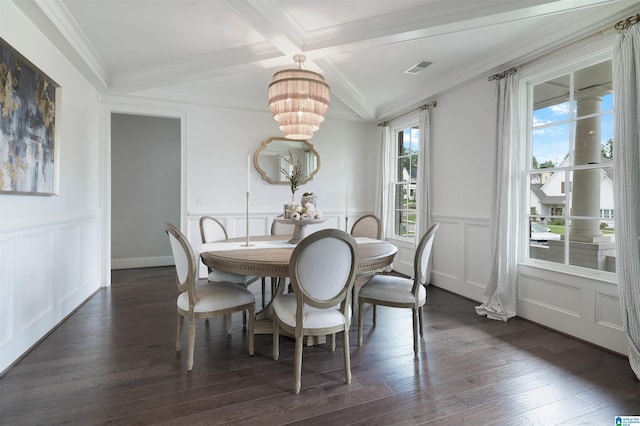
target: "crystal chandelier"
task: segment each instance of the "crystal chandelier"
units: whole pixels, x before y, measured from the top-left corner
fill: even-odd
[[[306,59],[304,55],[295,55],[294,59],[298,64],[298,69],[289,69],[276,72],[268,89],[268,97],[269,107],[273,114],[274,118],[287,139],[310,139],[319,128],[320,123],[324,121],[324,117],[329,108],[330,90],[322,75],[311,71],[301,69],[302,64]]]

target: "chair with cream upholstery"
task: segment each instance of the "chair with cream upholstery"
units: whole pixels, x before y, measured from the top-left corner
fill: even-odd
[[[282,235],[290,237],[294,234],[295,226],[294,224],[281,223],[273,219],[271,226],[271,235]],[[277,277],[271,277],[271,294],[272,298],[275,293]],[[281,219],[285,217],[282,213],[281,215],[277,216],[276,219]],[[283,286],[287,279],[283,277]]]
[[[202,216],[199,222],[201,238],[202,244],[206,243],[228,239],[228,235],[226,229],[222,223],[213,217],[207,216]],[[208,268],[208,277],[209,281],[214,282],[227,281],[239,284],[245,287],[259,280],[261,277],[252,276],[248,276],[231,273]],[[262,291],[263,301],[265,294],[265,281],[263,277],[262,282]],[[243,315],[243,324],[246,324],[246,319]]]
[[[365,215],[357,219],[353,225],[351,231],[351,235],[355,237],[366,237],[374,239],[380,239],[382,232],[382,222],[377,216],[369,214],[370,215]],[[353,298],[354,304],[357,303],[359,290],[363,284],[367,281],[369,277],[373,276],[376,272],[371,272],[359,275],[355,281]]]
[[[411,308],[413,313],[413,339],[414,353],[418,354],[418,325],[420,337],[423,337],[423,307],[426,302],[427,296],[426,286],[428,286],[430,278],[427,273],[431,256],[434,238],[440,223],[437,223],[430,227],[420,241],[414,257],[414,278],[412,279],[397,276],[377,274],[372,277],[360,290],[358,296],[358,345],[362,345],[364,303],[373,304],[373,325],[376,326],[376,305],[403,308]]]
[[[198,262],[190,244],[184,235],[172,224],[167,223],[164,228],[169,237],[177,274],[177,286],[180,293],[177,300],[178,323],[177,327],[176,350],[181,351],[182,331],[185,317],[189,325],[188,341],[187,370],[191,371],[193,367],[196,327],[196,320],[209,318],[220,315],[228,315],[237,311],[249,312],[248,338],[249,342],[249,354],[254,355],[254,326],[255,298],[253,294],[245,288],[229,282],[219,282],[212,286],[206,281],[198,279]],[[230,333],[229,322],[226,329]]]
[[[356,220],[352,227],[351,231],[351,235],[355,237],[367,237],[375,239],[380,239],[382,231],[382,224],[379,218],[374,215],[365,215]]]
[[[344,369],[346,383],[351,383],[349,340],[349,330],[351,318],[351,291],[356,277],[357,254],[356,243],[353,237],[339,229],[325,229],[309,235],[300,242],[293,251],[289,266],[289,272],[293,293],[279,294],[273,299],[273,357],[276,361],[279,357],[279,333],[281,328],[287,333],[295,337],[294,392],[299,393],[301,386],[301,375],[303,340],[305,336],[324,336],[342,332],[343,336]],[[331,350],[335,350],[335,338],[332,338]]]

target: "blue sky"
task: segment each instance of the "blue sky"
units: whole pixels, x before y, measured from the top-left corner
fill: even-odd
[[[419,150],[419,129],[415,127],[404,129],[403,134],[403,145],[406,153],[417,153]]]
[[[539,164],[543,163],[550,160],[556,164],[561,163],[569,152],[571,146],[570,135],[570,128],[568,122],[570,110],[570,105],[568,101],[564,103],[555,105],[537,110],[533,111],[533,141],[532,146],[533,154],[536,158]],[[609,139],[613,139],[613,114],[610,113],[605,115],[601,116],[601,144],[606,142]],[[607,111],[611,112],[613,108],[613,95],[609,94],[602,98],[601,112]]]

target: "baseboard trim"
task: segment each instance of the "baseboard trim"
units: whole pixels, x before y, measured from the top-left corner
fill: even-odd
[[[125,258],[111,260],[111,269],[127,269],[140,268],[164,266],[169,266],[174,265],[174,261],[173,256],[158,256],[156,257]]]

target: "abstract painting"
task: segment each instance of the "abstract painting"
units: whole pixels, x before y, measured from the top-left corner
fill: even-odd
[[[52,80],[14,49],[0,37],[0,193],[10,193],[48,195],[53,195],[57,192],[56,181],[56,94],[59,98],[59,85]]]

